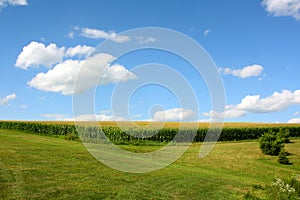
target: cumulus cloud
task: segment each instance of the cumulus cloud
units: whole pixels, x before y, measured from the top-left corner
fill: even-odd
[[[9,101],[13,100],[17,97],[15,93],[13,93],[5,97],[1,98],[0,99],[0,105],[6,105],[10,102]]]
[[[293,118],[291,119],[286,123],[300,123],[300,118]]]
[[[116,83],[122,81],[126,81],[137,78],[136,76],[125,68],[124,66],[117,64],[110,66],[110,63],[115,59],[112,55],[106,54],[97,54],[93,56],[81,61],[68,59],[56,65],[52,69],[45,73],[40,73],[35,76],[32,80],[28,82],[28,86],[41,90],[61,93],[65,95],[69,95],[74,94],[74,89],[75,81],[80,84],[77,92],[83,91],[95,86],[99,77],[99,73],[102,73],[102,76],[99,85],[103,85],[111,83]],[[76,80],[79,70],[81,79]]]
[[[137,39],[139,43],[142,44],[146,44],[156,42],[156,39],[152,37],[148,37],[138,36],[137,38],[136,36],[136,41]]]
[[[226,68],[222,68],[218,69],[224,74],[227,75],[231,75],[242,78],[247,78],[255,76],[259,76],[262,72],[263,71],[263,67],[259,65],[255,64],[256,65],[247,66],[241,69],[234,69]]]
[[[96,118],[96,121],[125,121],[126,119],[122,117],[118,116],[108,115],[102,114],[98,115],[92,114],[87,114],[78,116],[75,117],[76,121],[95,121]]]
[[[126,119],[122,117],[118,116],[109,115],[101,114],[100,115],[94,114],[85,114],[74,117],[66,117],[66,115],[60,114],[44,114],[43,116],[45,117],[54,119],[60,121],[126,121]]]
[[[42,117],[56,119],[61,119],[67,116],[63,114],[43,114]]]
[[[47,67],[51,67],[55,64],[62,62],[64,58],[68,57],[83,56],[85,57],[91,53],[94,49],[93,47],[84,45],[78,45],[74,47],[71,47],[66,50],[66,47],[60,47],[60,48],[55,44],[52,43],[47,46],[45,44],[33,41],[31,43],[26,46],[24,46],[22,51],[18,56],[15,66],[24,69],[28,69],[29,67],[42,65]]]
[[[297,20],[300,20],[300,0],[263,0],[262,3],[266,10],[268,12],[274,16],[291,16]]]
[[[127,42],[131,39],[128,36],[124,35],[119,35],[112,31],[108,32],[106,32],[102,30],[87,28],[82,28],[81,31],[80,35],[87,38],[98,39],[106,39],[111,40],[115,42],[122,43]]]
[[[152,117],[151,121],[189,121],[196,120],[197,115],[196,114],[193,110],[182,108],[173,108],[171,109],[160,111],[155,112],[153,118]]]
[[[296,90],[293,92],[289,90],[284,90],[281,92],[275,92],[270,96],[265,98],[261,98],[260,95],[252,95],[254,96],[248,95],[242,99],[241,103],[236,106],[239,109],[255,113],[260,113],[275,112],[283,110],[288,108],[289,106],[294,105],[300,104],[300,90]]]
[[[62,61],[64,56],[65,48],[63,47],[59,48],[54,44],[50,44],[46,46],[42,43],[41,43],[33,41],[31,43],[24,47],[22,51],[19,55],[15,64],[15,66],[24,69],[30,68],[28,67],[32,66],[36,66],[43,65],[47,67],[49,67],[53,65]]]
[[[202,115],[206,116],[221,118],[223,117],[228,118],[238,118],[246,115],[248,112],[253,113],[265,113],[276,112],[281,111],[286,109],[292,105],[300,105],[300,90],[296,90],[293,92],[289,90],[284,90],[281,92],[275,92],[270,96],[263,98],[260,97],[260,95],[248,95],[242,99],[240,103],[236,105],[227,105],[223,113],[212,111],[204,113]]]
[[[17,6],[24,6],[28,5],[27,0],[0,0],[0,11],[1,13],[1,9],[7,7],[8,5]]]
[[[236,108],[236,106],[232,105],[227,105],[225,106],[225,110],[224,112],[220,112],[212,111],[212,110],[208,112],[204,112],[203,114],[205,117],[218,118],[229,118],[227,119],[235,118],[239,118],[245,116],[247,112],[243,110]]]
[[[7,3],[5,4],[10,4],[14,6],[19,5],[23,6],[28,5],[27,0],[0,0],[0,5],[4,4]]]
[[[92,46],[80,45],[76,45],[78,46],[68,48],[66,52],[65,51],[65,56],[71,57],[78,56],[85,56],[89,55],[92,51],[94,51],[95,48],[91,47]]]

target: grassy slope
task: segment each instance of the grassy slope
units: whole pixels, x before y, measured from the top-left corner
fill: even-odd
[[[58,138],[28,134],[14,131],[0,130],[0,199],[47,199],[51,198],[62,199],[98,199],[103,198],[116,199],[240,199],[248,191],[259,185],[264,186],[271,183],[275,176],[287,177],[300,172],[300,139],[296,140],[292,143],[286,145],[286,150],[292,154],[289,158],[293,165],[288,166],[277,164],[277,157],[266,156],[261,153],[256,142],[219,143],[208,156],[203,159],[198,159],[199,143],[195,144],[177,161],[168,167],[159,171],[143,174],[129,174],[113,170],[100,163],[89,154],[80,142],[69,141]],[[151,147],[135,146],[135,151],[143,151]]]

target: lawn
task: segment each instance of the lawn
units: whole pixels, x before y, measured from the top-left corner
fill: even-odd
[[[289,158],[293,165],[282,165],[277,163],[277,157],[268,156],[261,153],[257,141],[237,142],[219,142],[211,153],[203,159],[198,158],[200,143],[193,144],[183,156],[174,163],[161,170],[143,174],[131,174],[114,170],[104,165],[91,156],[82,144],[77,141],[69,141],[59,137],[43,136],[15,131],[0,130],[0,199],[110,199],[242,199],[248,191],[264,199],[265,195],[264,188],[272,183],[275,177],[290,177],[295,174],[300,174],[300,139],[292,139],[292,143],[286,144],[285,149],[291,154]],[[122,146],[122,148],[129,149],[136,152],[142,152],[157,148],[152,142],[151,146],[144,145],[132,146]]]

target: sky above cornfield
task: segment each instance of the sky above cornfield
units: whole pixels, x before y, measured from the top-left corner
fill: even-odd
[[[225,121],[240,122],[263,122],[300,123],[300,0],[266,0],[260,1],[246,0],[191,0],[187,1],[177,0],[127,0],[87,0],[83,1],[57,0],[0,0],[0,24],[1,28],[0,47],[0,86],[0,120],[74,120],[73,104],[75,92],[74,85],[81,67],[86,66],[85,81],[81,83],[82,90],[88,90],[94,86],[94,113],[82,113],[82,116],[75,116],[82,120],[96,119],[102,121],[123,120],[146,121],[209,121],[214,117],[225,117]],[[224,85],[226,102],[223,112],[214,110],[211,92],[204,78],[196,72],[191,63],[171,53],[157,49],[146,48],[117,57],[107,52],[98,54],[93,53],[99,44],[106,41],[120,45],[126,45],[133,41],[143,45],[154,44],[161,39],[148,32],[134,37],[125,31],[145,27],[158,27],[176,31],[187,36],[200,45],[211,58]],[[125,100],[114,98],[116,85],[120,88],[125,84],[141,79],[133,69],[146,63],[159,63],[167,66],[186,80],[197,98],[197,112],[194,105],[181,104],[173,90],[156,83],[144,85],[131,92],[130,98]],[[105,68],[103,79],[94,85],[88,83],[98,70]],[[114,112],[113,104],[126,108],[127,115]],[[172,87],[180,88],[182,84],[179,79],[172,82]],[[171,74],[161,72],[162,77],[169,78]],[[187,93],[179,93],[188,97]]]

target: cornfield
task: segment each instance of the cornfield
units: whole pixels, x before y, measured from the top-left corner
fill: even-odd
[[[138,128],[129,126],[122,129],[113,122],[102,122],[101,128],[92,125],[88,123],[78,126],[71,122],[36,122],[14,121],[0,121],[0,129],[14,130],[43,135],[58,136],[64,136],[70,134],[81,137],[82,140],[107,139],[102,137],[105,135],[111,141],[117,144],[125,144],[136,141],[146,140],[164,142],[170,142],[176,136],[177,141],[182,141],[186,138],[194,137],[194,142],[202,142],[207,134],[208,124],[196,126],[199,128],[189,128],[188,125],[183,128],[178,129],[179,123],[171,123],[168,128],[168,123],[161,129],[142,127],[142,126]],[[266,132],[271,131],[278,132],[281,128],[288,130],[291,137],[300,137],[300,124],[266,124],[244,123],[239,124],[237,123],[225,124],[225,125],[220,136],[219,141],[224,141],[247,140],[257,139]]]

